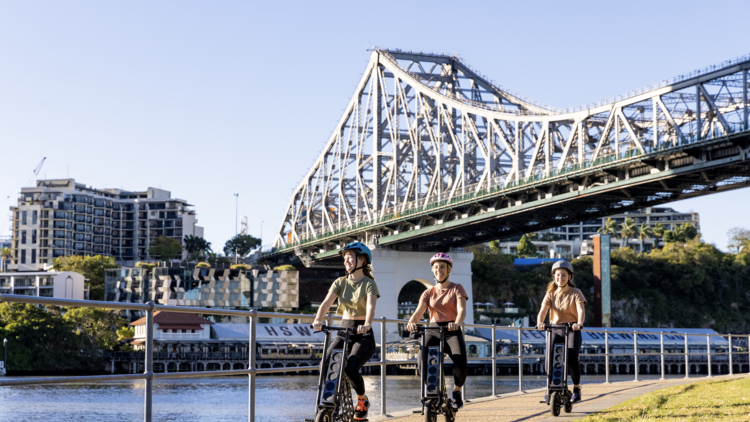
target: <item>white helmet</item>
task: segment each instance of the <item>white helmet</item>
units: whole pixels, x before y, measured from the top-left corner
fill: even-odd
[[[574,272],[573,266],[568,262],[564,260],[559,260],[561,261],[557,261],[552,267],[552,271],[551,269],[552,274],[554,274],[555,270],[562,268],[562,269],[566,269],[570,273],[571,277],[573,276]]]

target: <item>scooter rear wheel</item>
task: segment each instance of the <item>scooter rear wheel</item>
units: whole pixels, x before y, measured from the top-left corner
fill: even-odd
[[[558,417],[560,414],[560,409],[562,405],[562,400],[561,396],[559,392],[554,392],[552,396],[551,403],[551,412],[554,417]]]
[[[563,409],[565,413],[571,413],[572,411],[573,405],[571,401],[570,400],[571,398],[568,394],[568,396],[564,398],[566,399],[564,404]]]

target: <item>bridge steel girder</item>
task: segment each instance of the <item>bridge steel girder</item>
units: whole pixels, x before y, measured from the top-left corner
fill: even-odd
[[[563,111],[537,105],[495,85],[455,57],[375,49],[359,85],[320,156],[292,195],[274,244],[274,253],[326,254],[353,239],[371,242],[377,236],[381,245],[414,250],[459,247],[709,193],[747,186],[748,122],[748,58],[724,63],[690,77],[682,77],[591,107]]]

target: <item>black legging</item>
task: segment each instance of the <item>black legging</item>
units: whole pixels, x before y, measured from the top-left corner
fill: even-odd
[[[580,380],[581,372],[579,360],[579,355],[582,344],[582,338],[581,331],[574,331],[569,328],[568,335],[568,370],[569,374],[572,378],[574,385],[580,385]],[[551,344],[562,343],[564,342],[564,329],[559,328],[551,329]],[[551,359],[548,359],[548,364],[551,364]],[[550,367],[548,366],[548,371],[550,371]],[[549,350],[548,354],[552,352]]]
[[[464,385],[468,370],[466,347],[462,331],[460,329],[453,331],[444,330],[444,343],[443,348],[445,353],[449,355],[454,365],[454,382],[455,386],[460,387]],[[427,331],[425,334],[425,341],[426,347],[435,346],[439,346],[440,340],[440,333],[435,331]],[[443,326],[447,326],[450,322],[431,322],[429,327]],[[422,361],[420,354],[420,363]]]
[[[364,381],[359,371],[373,355],[377,345],[371,328],[366,334],[350,334],[347,348],[349,352],[345,372],[348,378],[358,395],[365,395],[365,389]],[[332,340],[329,349],[325,352],[324,361],[323,373],[326,373],[331,354],[333,349],[341,349],[344,345],[344,332],[339,332],[336,337]],[[343,320],[341,324],[341,328],[350,328],[355,329],[359,326],[364,324],[364,321],[352,320]]]

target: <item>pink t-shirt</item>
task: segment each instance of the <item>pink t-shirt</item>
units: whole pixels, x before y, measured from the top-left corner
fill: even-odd
[[[424,292],[420,298],[420,302],[425,302],[428,307],[431,322],[454,322],[458,314],[457,305],[459,297],[468,300],[468,296],[462,285],[450,282],[447,289],[441,291],[435,285]]]

